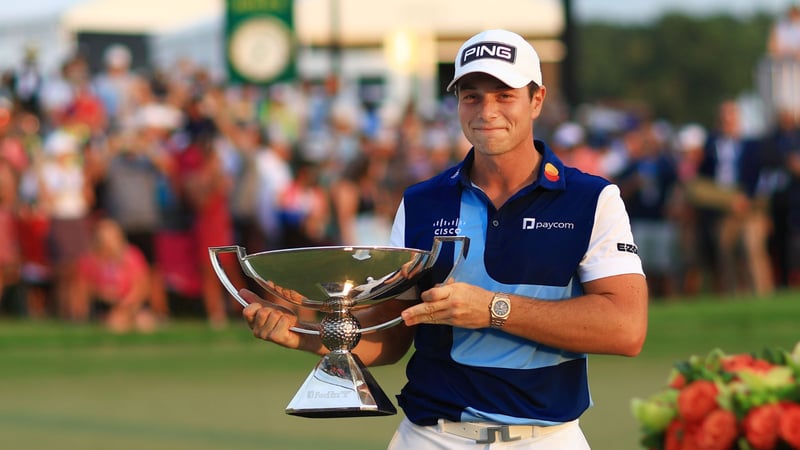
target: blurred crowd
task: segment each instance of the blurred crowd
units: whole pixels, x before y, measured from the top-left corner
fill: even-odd
[[[101,321],[115,331],[149,330],[182,315],[202,317],[218,328],[239,310],[217,278],[209,261],[208,247],[241,244],[250,254],[275,249],[325,245],[385,245],[403,188],[460,160],[469,148],[458,127],[454,98],[447,96],[432,110],[422,110],[413,104],[385,104],[331,78],[318,83],[300,81],[264,87],[218,83],[203,69],[186,60],[165,72],[132,71],[129,50],[115,45],[106,50],[103,69],[94,74],[80,53],[65,61],[56,77],[39,72],[34,51],[17,67],[4,71],[0,91],[0,307],[6,315],[80,322]],[[768,296],[781,286],[800,286],[800,120],[787,108],[771,131],[761,136],[744,136],[739,103],[721,101],[716,125],[670,124],[638,109],[592,105],[570,112],[563,106],[552,106],[538,123],[537,137],[546,141],[566,164],[610,179],[621,187],[653,298],[674,298],[708,292]],[[241,273],[233,254],[220,255],[234,286],[259,288]]]

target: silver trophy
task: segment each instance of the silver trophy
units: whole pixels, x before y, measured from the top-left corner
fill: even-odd
[[[303,248],[269,251],[247,255],[245,248],[238,246],[209,247],[209,252],[212,265],[219,279],[230,294],[243,306],[249,305],[238,293],[221,266],[218,255],[222,253],[235,253],[244,272],[274,297],[298,306],[320,312],[323,316],[315,328],[291,327],[294,332],[318,335],[329,352],[323,356],[286,408],[286,414],[316,418],[396,415],[395,407],[359,358],[350,351],[359,343],[361,335],[386,329],[402,322],[400,317],[364,328],[352,312],[394,298],[414,287],[420,277],[432,268],[440,255],[443,243],[452,242],[454,246],[452,275],[459,263],[465,259],[468,249],[468,237],[435,237],[431,251],[394,247],[340,246]],[[273,303],[280,308],[286,307]]]

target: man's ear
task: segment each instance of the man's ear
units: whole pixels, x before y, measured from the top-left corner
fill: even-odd
[[[541,113],[544,101],[546,97],[546,89],[544,86],[540,86],[533,94],[531,101],[531,120],[538,118]]]

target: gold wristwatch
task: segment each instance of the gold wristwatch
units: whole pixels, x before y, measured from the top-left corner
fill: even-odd
[[[504,325],[511,311],[511,304],[510,299],[507,295],[499,293],[495,293],[489,305],[490,319],[490,327],[499,329]]]

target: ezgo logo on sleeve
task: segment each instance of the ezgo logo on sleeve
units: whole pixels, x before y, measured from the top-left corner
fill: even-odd
[[[547,230],[560,229],[571,230],[575,228],[575,224],[568,222],[556,222],[540,221],[535,218],[523,218],[522,229],[525,230]]]

